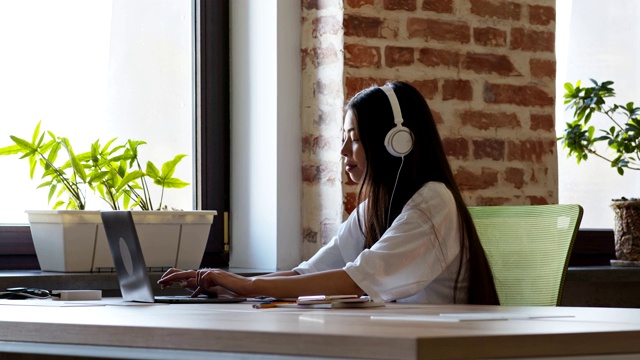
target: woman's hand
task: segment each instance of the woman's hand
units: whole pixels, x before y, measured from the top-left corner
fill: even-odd
[[[202,269],[197,271],[176,269],[172,268],[163,274],[158,283],[163,287],[178,283],[183,287],[192,291],[191,297],[196,297],[201,294],[205,294],[209,296],[217,296],[221,295],[236,296],[246,294],[249,289],[251,283],[250,279],[218,269]]]
[[[184,270],[173,268],[171,268],[165,272],[158,281],[158,283],[162,288],[171,286],[175,283],[179,284],[183,287],[192,287],[195,285],[195,281],[196,271],[192,270]],[[188,284],[191,283],[191,286]]]
[[[193,270],[186,270],[171,268],[165,272],[158,281],[158,283],[162,288],[169,287],[176,283],[193,293],[197,289],[196,280],[197,271]]]

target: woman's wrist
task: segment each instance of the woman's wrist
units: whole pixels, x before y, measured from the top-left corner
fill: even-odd
[[[250,278],[249,277],[248,288],[246,292],[248,296],[270,296],[270,294],[265,293],[268,292],[267,287],[265,283],[269,283],[267,279],[260,277],[254,277]]]

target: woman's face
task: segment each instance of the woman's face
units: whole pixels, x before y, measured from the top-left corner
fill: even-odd
[[[346,171],[354,182],[359,183],[363,180],[366,169],[366,161],[364,149],[361,143],[356,128],[354,113],[350,110],[346,113],[343,128],[343,144],[341,150],[341,154],[344,158]]]

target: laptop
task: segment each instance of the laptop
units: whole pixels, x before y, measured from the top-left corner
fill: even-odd
[[[210,297],[202,295],[193,298],[188,295],[164,296],[154,296],[133,218],[131,211],[102,211],[101,215],[109,246],[119,283],[122,296],[125,301],[151,303],[228,303],[245,301],[245,298],[227,297]]]

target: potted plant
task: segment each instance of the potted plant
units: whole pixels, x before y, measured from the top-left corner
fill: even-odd
[[[591,78],[592,86],[582,87],[579,80],[574,87],[570,82],[565,84],[564,102],[573,112],[573,122],[567,123],[563,135],[557,139],[562,141],[563,148],[567,149],[569,157],[574,156],[578,163],[588,160],[591,156],[599,158],[610,163],[612,168],[616,170],[619,175],[623,176],[626,170],[640,170],[640,107],[636,107],[632,101],[625,104],[607,103],[607,99],[614,98],[616,94],[612,86],[614,81],[606,81],[599,83]],[[611,205],[615,216],[614,229],[616,260],[612,260],[612,265],[640,265],[640,199],[632,198],[623,198],[613,199]],[[598,129],[588,123],[594,114],[598,114],[608,120],[610,126]],[[597,145],[606,143],[606,147]]]
[[[50,131],[40,131],[40,121],[36,127],[30,141],[11,135],[14,144],[0,149],[0,155],[18,155],[29,162],[31,179],[39,168],[42,172],[41,177],[43,181],[37,188],[48,187],[48,200],[54,210],[42,210],[28,211],[32,235],[41,269],[47,271],[81,272],[111,270],[113,265],[98,210],[93,211],[87,210],[87,191],[94,193],[114,210],[127,209],[142,210],[133,212],[146,262],[149,267],[162,269],[170,267],[195,268],[199,267],[215,211],[167,211],[162,199],[165,189],[186,187],[187,183],[173,176],[177,165],[187,155],[181,154],[166,162],[159,168],[148,160],[144,172],[139,157],[139,146],[147,144],[143,141],[128,140],[122,144],[116,144],[114,138],[101,147],[99,140],[92,143],[89,152],[76,153],[67,138],[57,136]],[[154,206],[149,189],[149,182],[161,187],[160,199]]]

